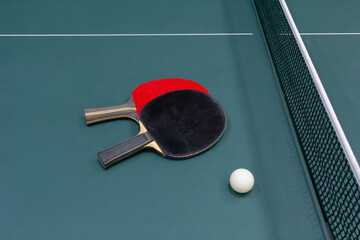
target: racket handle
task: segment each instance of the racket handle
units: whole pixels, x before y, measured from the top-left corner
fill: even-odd
[[[125,158],[132,155],[138,151],[142,150],[143,148],[154,140],[151,135],[147,132],[138,135],[120,143],[106,150],[99,152],[98,155],[100,161],[104,168],[107,168]]]
[[[86,123],[88,125],[94,124],[96,123],[114,119],[123,118],[131,118],[137,121],[138,117],[135,105],[133,104],[135,103],[128,103],[124,104],[110,107],[87,109],[84,110]]]

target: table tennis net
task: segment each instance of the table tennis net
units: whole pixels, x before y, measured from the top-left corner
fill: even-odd
[[[254,0],[255,5],[271,56],[283,91],[296,133],[321,207],[331,233],[334,239],[360,239],[360,189],[349,163],[319,94],[295,37],[281,5],[278,0]]]

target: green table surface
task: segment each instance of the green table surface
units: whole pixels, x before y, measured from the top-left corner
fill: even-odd
[[[278,240],[329,239],[326,229],[295,138],[256,15],[252,1],[248,0],[147,1],[143,0],[131,1],[19,1],[1,2],[0,21],[0,34],[124,33],[253,33],[246,36],[66,37],[0,37],[0,239],[124,239],[128,240],[147,239],[167,240],[172,239],[271,239]],[[117,105],[126,102],[137,85],[150,80],[169,77],[187,78],[203,84],[225,109],[228,120],[227,129],[221,141],[209,151],[195,158],[181,161],[168,160],[151,151],[142,152],[105,171],[98,161],[96,153],[138,133],[138,124],[129,120],[117,120],[89,127],[85,124],[83,108]],[[248,168],[255,175],[255,185],[252,191],[244,195],[234,193],[229,186],[229,176],[236,168]]]

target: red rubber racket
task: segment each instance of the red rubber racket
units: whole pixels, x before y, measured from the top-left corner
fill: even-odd
[[[100,122],[114,119],[123,118],[130,118],[138,122],[138,116],[145,105],[152,100],[157,97],[161,95],[172,91],[179,90],[195,90],[209,94],[209,93],[204,87],[197,83],[193,81],[185,79],[177,78],[167,78],[165,79],[160,79],[147,82],[140,85],[132,91],[132,96],[126,104],[116,106],[100,108],[89,109],[85,109],[85,114],[86,124],[89,125]]]

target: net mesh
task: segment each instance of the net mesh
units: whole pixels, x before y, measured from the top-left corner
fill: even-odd
[[[278,0],[254,0],[259,17],[264,33],[278,76],[299,141],[325,218],[334,239],[360,239],[360,189],[329,118],[298,45]]]

